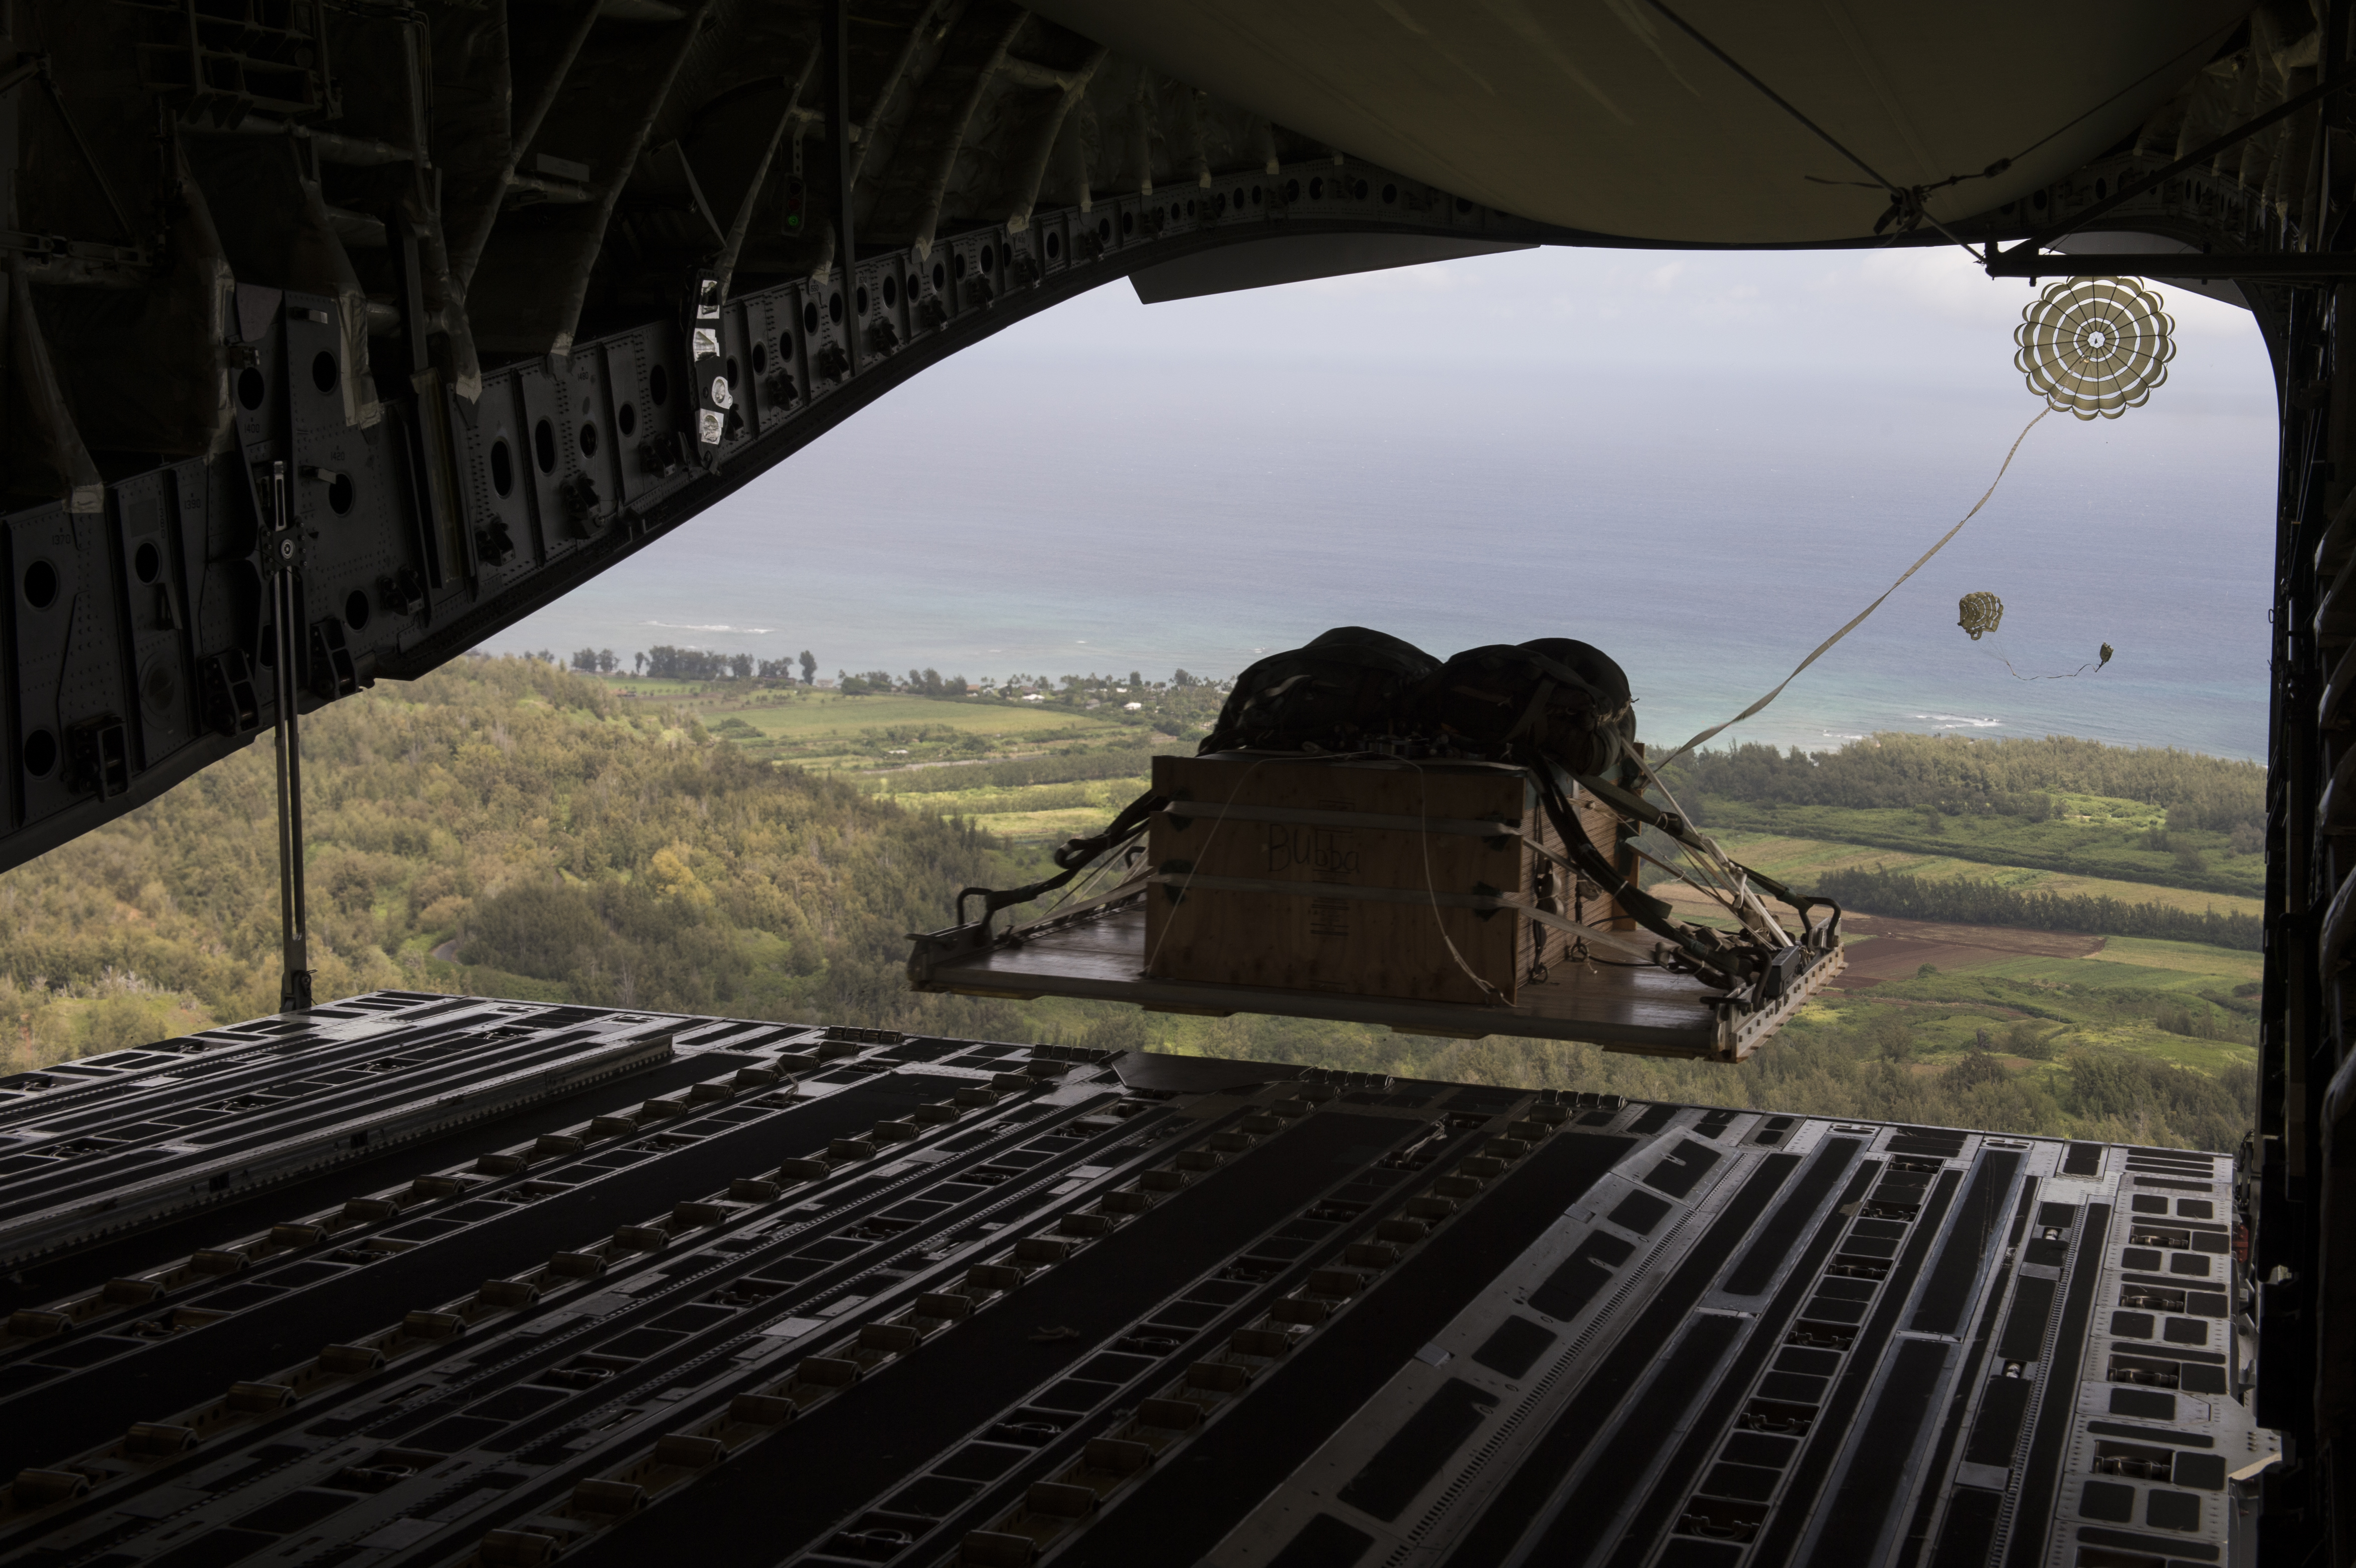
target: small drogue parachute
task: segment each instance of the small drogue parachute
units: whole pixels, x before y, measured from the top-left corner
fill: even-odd
[[[2002,601],[1995,593],[1984,591],[1965,593],[1959,602],[1959,624],[1975,642],[1999,628],[2004,612]]]
[[[2004,603],[1995,592],[1981,591],[1965,593],[1958,602],[1959,625],[1975,643],[1998,631],[2004,615]],[[2039,676],[2022,676],[2005,655],[1994,649],[1987,650],[2018,679],[2025,681],[2072,677],[2091,672],[2099,672],[2115,655],[2111,644],[2101,644],[2098,659],[2072,671]]]

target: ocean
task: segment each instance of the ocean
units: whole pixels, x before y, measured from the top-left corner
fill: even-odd
[[[2008,364],[2020,299],[1936,256],[1662,258],[1545,252],[1148,308],[1119,284],[1083,297],[930,370],[637,559],[485,645],[494,651],[687,645],[776,658],[811,649],[821,671],[930,668],[970,677],[1087,673],[1223,676],[1338,624],[1380,627],[1441,656],[1483,643],[1569,635],[1601,646],[1630,671],[1644,739],[1673,745],[1762,696],[1971,507],[2038,407]],[[2029,433],[1997,495],[1954,542],[1762,714],[1719,738],[1818,749],[1887,729],[2001,736],[2060,734],[2263,757],[2276,422],[2265,357],[2246,313],[2178,295],[2180,354],[2149,404],[2113,421],[2050,417]],[[2001,630],[1976,644],[1956,626],[1958,597],[1983,589],[2004,601]],[[2107,669],[2055,679],[2091,662],[2106,641],[2117,651]]]

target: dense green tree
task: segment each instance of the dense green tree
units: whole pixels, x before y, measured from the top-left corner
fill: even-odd
[[[2020,891],[1986,880],[1960,878],[1922,878],[1883,870],[1859,869],[1822,873],[1810,890],[1858,912],[1926,921],[2016,927],[2195,942],[2254,952],[2262,946],[2263,925],[2255,915],[2207,912],[2196,913],[2156,901],[2129,903],[2113,899]]]
[[[2258,764],[2165,748],[2115,747],[2067,737],[1988,741],[1891,732],[1815,754],[1751,743],[1691,754],[1669,772],[1668,782],[1680,796],[1717,796],[1744,802],[1933,810],[1953,816],[1994,814],[2043,820],[2052,811],[2051,791],[2145,802],[2166,809],[2169,827],[2224,832],[2264,820],[2265,769]]]
[[[817,1015],[840,968],[864,995],[905,958],[905,932],[941,924],[954,887],[993,880],[996,850],[963,827],[909,814],[844,784],[768,766],[713,739],[692,718],[640,710],[594,682],[531,660],[466,660],[412,684],[387,682],[324,711],[305,726],[308,880],[318,993],[325,997],[382,986],[573,997],[593,1002],[787,1017]],[[266,751],[253,747],[214,766],[153,804],[0,878],[0,1048],[25,1062],[263,1013],[275,1008],[278,936],[273,784]],[[914,1020],[940,1005],[900,989],[882,1011]]]

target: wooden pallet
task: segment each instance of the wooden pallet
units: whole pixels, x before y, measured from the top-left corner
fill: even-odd
[[[1028,934],[1017,944],[991,944],[978,924],[921,937],[909,963],[912,985],[919,990],[1024,1000],[1048,996],[1130,1003],[1154,1011],[1220,1017],[1249,1012],[1382,1025],[1403,1033],[1475,1039],[1493,1034],[1579,1041],[1628,1053],[1737,1061],[1747,1058],[1845,966],[1839,945],[1810,953],[1810,963],[1778,1001],[1755,1010],[1706,1003],[1707,988],[1692,978],[1656,969],[1558,964],[1543,983],[1523,983],[1513,1005],[1486,1006],[1145,977],[1146,914],[1139,899]]]
[[[1565,847],[1526,771],[1496,763],[1241,752],[1153,759],[1153,794],[1170,802],[1151,819],[1147,857],[1163,891],[1146,903],[1150,977],[1243,987],[1376,994],[1400,999],[1474,1006],[1499,996],[1510,1003],[1534,969],[1558,964],[1571,939],[1566,933],[1491,901],[1503,893],[1569,916],[1575,901],[1568,892],[1549,902],[1558,881],[1580,880],[1556,869]],[[1590,888],[1578,904],[1581,923],[1627,931],[1612,901]],[[1616,820],[1606,820],[1590,838],[1614,853]]]

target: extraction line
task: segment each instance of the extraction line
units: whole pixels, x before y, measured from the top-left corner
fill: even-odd
[[[1751,885],[1751,870],[1733,859],[1713,837],[1700,830],[1659,774],[1633,747],[1622,747],[1625,753],[1673,809],[1703,852],[1696,856],[1698,864],[1724,884],[1730,914],[1751,930],[1772,939],[1778,946],[1790,945],[1791,938]],[[1682,850],[1695,848],[1673,837],[1671,842]],[[1693,886],[1692,880],[1672,868],[1664,867]]]
[[[1965,516],[1945,533],[1873,602],[1809,654],[1777,687],[1732,719],[1701,731],[1661,760],[1658,766],[1665,766],[1725,730],[1744,721],[1766,708],[1802,673],[1857,627],[1946,545],[1982,509],[1994,494],[2029,431],[2053,410],[2050,403],[2032,419],[2012,443],[1995,480]]]

